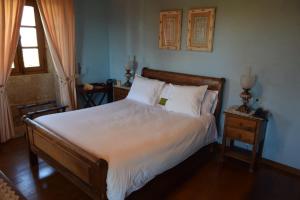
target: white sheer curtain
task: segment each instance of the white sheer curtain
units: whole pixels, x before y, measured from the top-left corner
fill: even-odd
[[[24,4],[26,0],[0,0],[0,143],[5,142],[14,137],[14,129],[12,116],[7,96],[6,88],[6,84],[9,76],[11,72],[11,66],[13,62],[15,55],[18,42],[19,38],[19,33],[22,14]]]
[[[75,73],[75,21],[73,0],[37,0],[39,9],[41,16],[46,37],[59,81],[59,85],[60,103],[64,105],[68,105],[71,109],[75,109],[77,106],[76,96]]]

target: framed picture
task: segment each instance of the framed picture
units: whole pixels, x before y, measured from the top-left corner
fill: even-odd
[[[159,44],[159,48],[163,49],[180,50],[181,34],[182,14],[182,10],[175,10],[173,11],[164,11],[160,12],[160,25]]]
[[[213,41],[213,37],[215,18],[215,8],[203,8],[201,9],[193,9],[189,10],[188,15],[188,30],[187,47],[189,50],[210,52],[212,51]]]

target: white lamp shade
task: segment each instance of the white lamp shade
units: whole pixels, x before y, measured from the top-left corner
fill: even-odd
[[[246,75],[242,75],[240,79],[240,83],[242,88],[245,89],[250,89],[254,86],[256,78],[254,75],[248,74]]]

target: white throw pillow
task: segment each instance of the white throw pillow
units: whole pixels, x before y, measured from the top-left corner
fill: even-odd
[[[127,98],[133,100],[150,105],[154,105],[158,102],[159,96],[163,87],[165,83],[154,79],[150,79],[136,75]]]
[[[193,116],[200,116],[201,103],[202,103],[205,94],[208,86],[207,85],[203,86],[180,86],[170,84],[170,96],[167,102],[166,103],[166,110],[186,114]]]
[[[212,113],[212,115],[215,111],[218,101],[218,91],[208,90],[207,90],[202,103],[201,108],[201,115],[207,113]]]

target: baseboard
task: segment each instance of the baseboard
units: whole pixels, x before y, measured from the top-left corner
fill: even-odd
[[[300,177],[300,169],[295,168],[279,163],[268,159],[262,158],[260,162],[260,163],[273,168],[276,169],[286,172],[290,174],[295,175]]]
[[[280,163],[264,158],[262,158],[259,162],[259,163],[273,168],[290,174],[292,175],[299,176],[300,178],[300,169],[299,169]],[[216,147],[217,151],[220,152],[221,152],[222,146],[221,144],[217,144]],[[242,151],[248,151],[248,150],[237,147],[234,147],[240,149]]]

